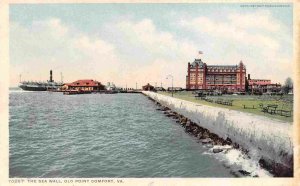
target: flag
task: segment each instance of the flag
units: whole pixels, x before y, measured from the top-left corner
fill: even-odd
[[[200,54],[203,54],[203,52],[201,51],[197,52]]]

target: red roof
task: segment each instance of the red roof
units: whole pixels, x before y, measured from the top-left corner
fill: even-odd
[[[81,86],[79,87],[86,86],[91,87],[98,86],[102,86],[101,82],[96,81],[92,80],[77,80],[77,81],[70,83],[66,83],[63,85],[72,86]]]

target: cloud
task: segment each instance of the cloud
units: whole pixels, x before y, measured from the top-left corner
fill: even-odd
[[[122,78],[122,84],[129,84],[131,78],[143,83],[152,82],[164,82],[167,75],[171,73],[177,81],[174,83],[178,86],[185,87],[185,81],[187,61],[195,56],[198,50],[197,46],[189,40],[185,38],[179,38],[173,33],[165,31],[159,30],[152,20],[148,19],[144,19],[136,21],[128,19],[105,25],[106,30],[102,32],[107,34],[105,38],[114,38],[109,41],[115,45],[118,55],[122,56],[123,65],[122,72],[124,78]]]
[[[11,23],[10,56],[11,54],[11,84],[17,84],[19,74],[22,74],[23,80],[47,80],[49,70],[53,69],[56,74],[56,80],[61,79],[57,77],[60,71],[64,73],[65,81],[74,81],[78,78],[86,78],[91,79],[108,80],[107,75],[116,70],[116,69],[109,66],[118,63],[118,59],[115,54],[114,47],[110,44],[98,38],[94,38],[68,26],[63,24],[59,19],[54,18],[43,21],[33,22],[28,28],[17,23]]]
[[[275,32],[279,31],[281,27],[280,23],[276,20],[272,18],[272,16],[270,12],[265,10],[260,10],[253,13],[242,13],[244,14],[237,13],[233,13],[229,15],[228,14],[228,18],[231,22],[233,26],[234,25],[240,28],[247,29],[253,28],[256,29],[261,29],[266,30],[271,32]]]
[[[136,22],[129,20],[122,21],[114,25],[109,26],[110,29],[117,30],[120,34],[120,31],[122,35],[121,37],[126,39],[126,44],[131,46],[130,47],[134,50],[138,48],[142,48],[141,53],[145,56],[147,56],[147,53],[156,58],[166,58],[174,60],[178,58],[184,58],[195,55],[197,48],[195,45],[187,40],[180,38],[176,38],[175,35],[170,32],[162,31],[158,30],[154,23],[149,19],[144,19]]]
[[[148,82],[164,82],[167,75],[171,73],[176,80],[175,85],[180,86],[185,86],[186,61],[197,52],[197,47],[187,40],[179,38],[169,32],[158,30],[150,19],[145,19],[138,21],[125,20],[109,25],[109,29],[115,31],[109,32],[109,38],[118,39],[110,42],[106,37],[99,35],[89,35],[68,26],[60,20],[56,18],[34,22],[28,28],[17,23],[11,23],[11,84],[16,84],[19,74],[23,74],[23,79],[32,80],[44,80],[48,79],[48,70],[53,69],[56,73],[63,72],[66,82],[73,81],[80,79],[96,79],[104,83],[112,81],[121,86],[135,87],[136,82],[142,85]]]
[[[182,19],[179,24],[187,30],[195,32],[199,34],[206,33],[212,36],[233,41],[238,45],[243,45],[245,46],[250,45],[256,47],[260,47],[272,50],[279,50],[279,45],[278,41],[269,35],[271,33],[265,34],[262,32],[258,32],[252,29],[257,29],[265,31],[270,31],[274,32],[279,30],[280,27],[278,23],[273,23],[270,18],[268,13],[262,12],[255,12],[257,13],[245,14],[238,14],[236,13],[228,15],[226,22],[220,19],[217,20],[202,16],[191,19],[193,20]]]

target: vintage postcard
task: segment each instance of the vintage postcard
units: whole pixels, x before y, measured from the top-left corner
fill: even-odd
[[[1,73],[1,185],[201,185],[296,185],[299,174],[298,130],[299,118],[299,86],[299,22],[298,18],[299,2],[295,1],[224,2],[212,1],[173,2],[167,1],[122,2],[96,1],[87,3],[66,1],[41,3],[33,1],[3,2],[1,12]]]

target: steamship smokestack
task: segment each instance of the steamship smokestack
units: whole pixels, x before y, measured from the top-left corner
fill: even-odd
[[[53,82],[52,75],[52,70],[50,70],[50,82]]]

